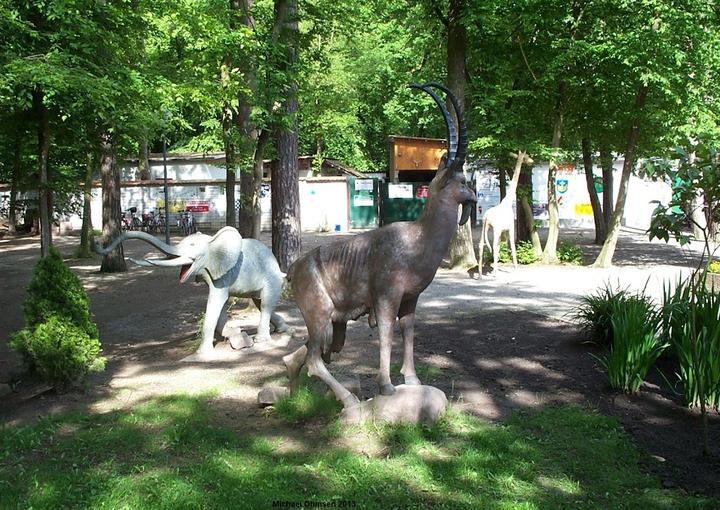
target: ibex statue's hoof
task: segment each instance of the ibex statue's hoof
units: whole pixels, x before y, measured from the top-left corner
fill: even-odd
[[[380,385],[380,394],[382,395],[389,396],[394,394],[395,392],[395,387],[391,384],[382,384],[384,385]]]
[[[419,379],[416,375],[413,375],[409,376],[405,376],[404,379],[405,384],[411,386],[417,386],[422,385],[421,381]]]

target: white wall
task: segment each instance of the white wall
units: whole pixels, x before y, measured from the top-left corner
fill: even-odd
[[[560,225],[564,227],[594,227],[592,211],[583,167],[560,167],[556,177],[556,193],[559,204]],[[671,190],[669,185],[663,182],[655,182],[632,176],[629,182],[628,197],[623,218],[623,224],[634,228],[648,229],[655,206],[652,202],[656,200],[666,203],[671,199]],[[488,209],[500,202],[499,184],[498,179],[490,173],[490,169],[482,169],[478,171],[477,188],[479,210],[478,221]],[[536,220],[546,222],[548,218],[547,209],[547,186],[548,164],[544,163],[535,167],[532,174],[533,188],[534,216]],[[614,163],[614,179],[613,204],[617,198],[622,170],[623,160],[618,158]],[[600,166],[593,168],[595,177],[601,175]],[[598,196],[601,204],[604,196],[600,192]]]
[[[349,214],[347,194],[347,183],[344,177],[300,180],[300,193],[301,227],[303,231],[333,231],[339,226],[340,231],[347,231],[349,227]],[[169,186],[170,204],[170,225],[175,225],[177,214],[174,209],[184,210],[188,203],[199,203],[208,207],[208,212],[192,212],[198,227],[213,231],[223,226],[225,221],[225,202],[224,185],[220,184],[197,186]],[[152,211],[161,211],[164,203],[163,187],[153,186],[122,187],[121,198],[121,207],[124,212],[132,207],[137,207],[139,217]],[[267,231],[271,230],[271,201],[269,186],[265,185],[266,193],[261,199],[261,229]],[[95,187],[92,194],[91,213],[94,228],[99,229],[102,224],[102,205],[101,190]],[[64,223],[64,230],[77,230],[81,229],[82,219],[77,215],[71,215]],[[236,188],[236,197],[239,197],[239,188]]]

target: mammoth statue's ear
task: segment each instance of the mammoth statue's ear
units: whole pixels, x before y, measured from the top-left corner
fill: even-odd
[[[221,278],[237,266],[242,256],[242,238],[239,232],[233,227],[223,227],[209,240],[206,268],[213,280],[217,280]]]

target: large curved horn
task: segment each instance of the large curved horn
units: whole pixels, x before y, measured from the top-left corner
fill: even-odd
[[[458,124],[457,150],[451,163],[454,171],[462,172],[467,152],[468,140],[466,126],[462,109],[460,107],[456,97],[448,88],[438,83],[432,82],[428,82],[426,86],[437,88],[445,93],[449,98],[455,112]]]
[[[121,235],[111,242],[107,247],[103,248],[99,241],[96,241],[95,246],[95,251],[100,254],[105,255],[113,250],[122,242],[129,239],[139,239],[149,243],[167,255],[180,256],[180,254],[176,246],[169,245],[155,237],[144,232],[126,232]]]
[[[449,167],[454,161],[457,150],[457,142],[458,138],[457,131],[454,121],[443,101],[439,98],[437,94],[427,87],[432,86],[431,82],[422,85],[418,84],[410,84],[409,87],[418,89],[423,91],[430,95],[441,110],[447,127],[448,153],[446,164]]]

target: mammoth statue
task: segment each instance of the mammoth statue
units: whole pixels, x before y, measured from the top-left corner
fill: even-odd
[[[274,312],[281,293],[285,274],[281,271],[271,251],[262,243],[254,239],[243,239],[234,227],[224,227],[213,236],[197,233],[186,237],[178,245],[169,245],[144,232],[127,232],[115,239],[105,248],[96,243],[96,251],[101,254],[109,253],[120,243],[129,239],[139,239],[147,242],[170,257],[166,259],[153,259],[131,260],[139,265],[148,266],[180,267],[180,283],[190,280],[201,279],[207,283],[209,291],[202,333],[202,341],[198,353],[204,356],[212,352],[215,331],[221,334],[227,319],[226,304],[229,296],[250,297],[261,312],[261,316],[255,341],[269,340],[271,322],[277,332],[283,332],[289,330],[284,320]]]

